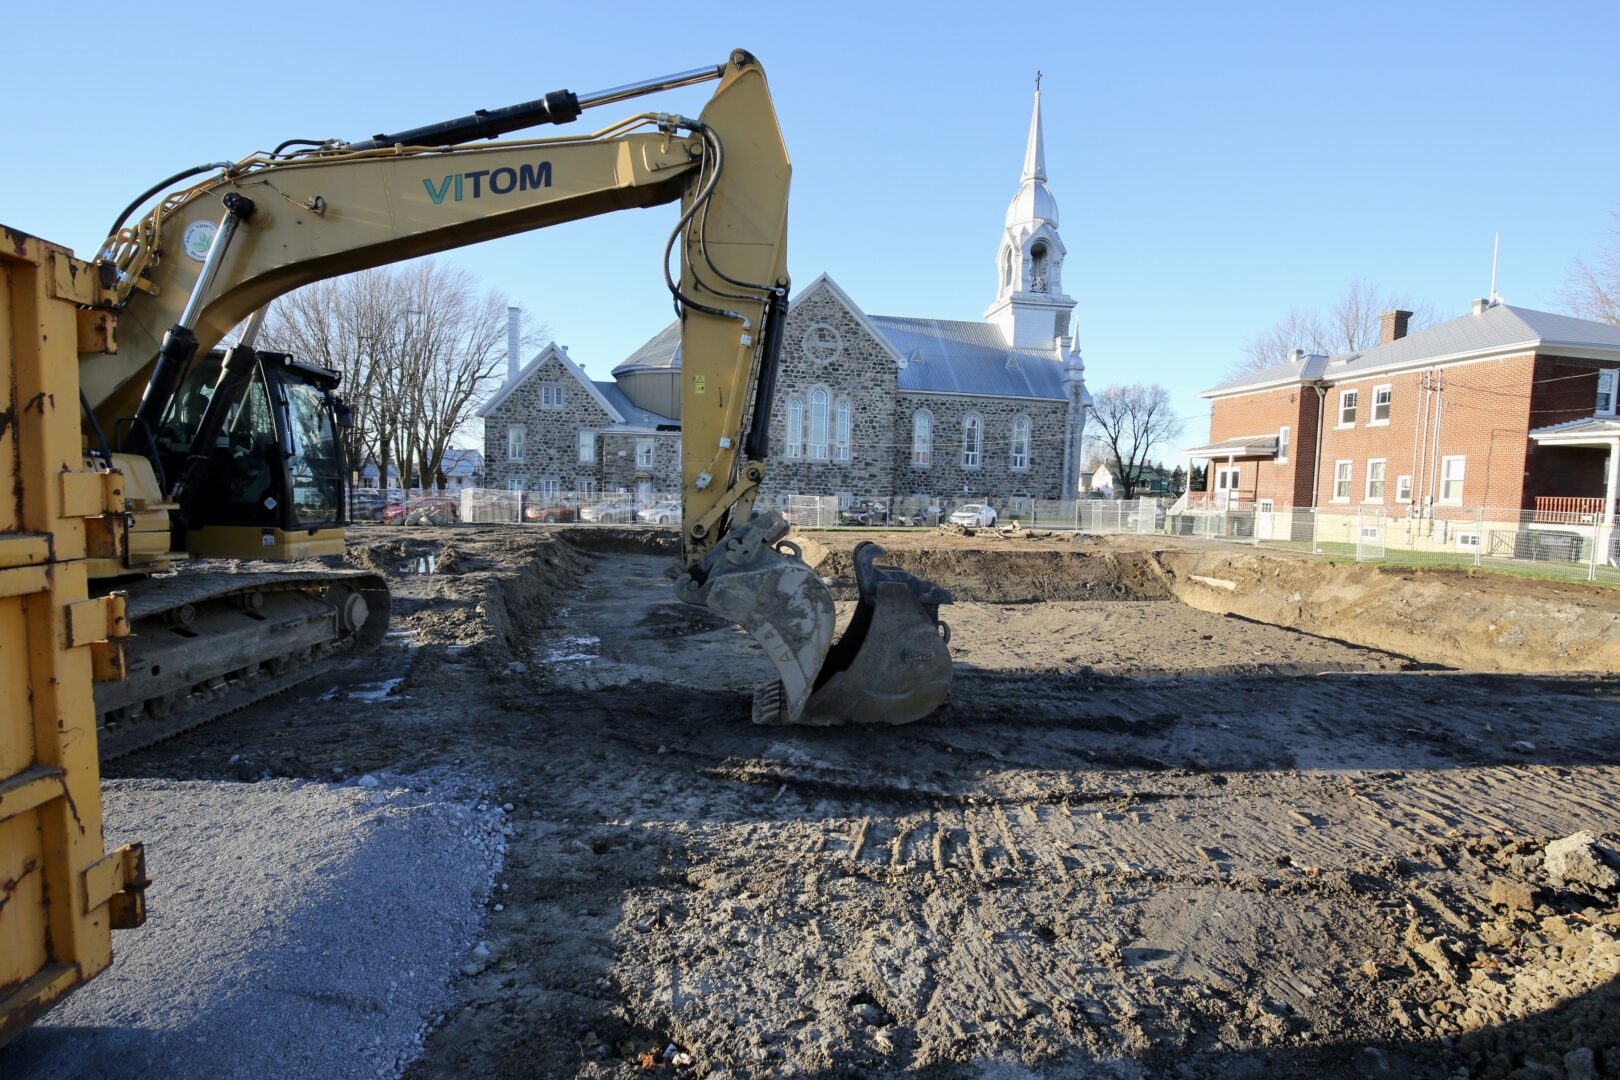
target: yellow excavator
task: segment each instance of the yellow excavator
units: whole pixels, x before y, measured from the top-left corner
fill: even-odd
[[[758,723],[905,723],[933,712],[947,692],[951,673],[941,589],[876,561],[882,551],[867,543],[854,554],[859,600],[847,632],[834,644],[834,602],[775,512],[756,513],[789,298],[785,251],[790,168],[761,65],[740,49],[723,63],[588,94],[557,91],[534,101],[359,141],[288,140],[272,151],[180,172],[141,194],[118,219],[94,262],[11,228],[0,239],[0,462],[17,480],[0,491],[0,777],[0,1043],[110,959],[107,931],[144,920],[145,865],[139,845],[103,852],[96,759],[125,753],[282,691],[311,674],[319,657],[382,639],[389,595],[380,577],[311,562],[344,550],[347,463],[340,434],[346,418],[336,371],[254,346],[265,309],[277,296],[317,280],[624,208],[680,202],[681,212],[664,250],[664,274],[682,323],[683,570],[676,593],[743,626],[764,648],[779,676],[754,696]],[[500,139],[536,125],[572,123],[586,110],[708,80],[719,84],[698,119],[647,111],[586,135]],[[246,319],[240,341],[215,348]]]
[[[684,572],[676,594],[744,626],[768,653],[780,677],[755,695],[755,720],[764,723],[909,722],[934,710],[949,686],[950,662],[937,609],[949,596],[901,571],[877,566],[874,546],[856,553],[860,601],[849,629],[835,648],[832,595],[793,545],[778,514],[752,515],[767,456],[771,402],[787,313],[786,227],[790,168],[761,66],[742,50],[720,64],[590,94],[557,91],[531,102],[360,141],[293,141],[227,165],[204,182],[172,191],[184,174],[144,193],[116,223],[99,264],[116,320],[116,352],[90,351],[79,359],[90,454],[124,476],[131,513],[111,522],[105,556],[90,567],[92,578],[150,574],[187,555],[282,561],[343,552],[344,460],[336,373],[283,354],[253,349],[257,322],[228,350],[212,349],[234,327],[291,289],[316,280],[618,209],[680,201],[683,210],[665,248],[665,275],[682,321]],[[126,678],[97,687],[105,753],[143,745],[280,690],[307,672],[309,659],[345,641],[362,645],[382,637],[388,596],[382,580],[359,571],[180,572],[130,583]],[[720,82],[699,119],[645,112],[588,135],[479,142],[523,128],[572,122],[586,109],[704,80]],[[129,225],[132,210],[165,191],[154,209]],[[668,271],[678,247],[682,273]]]

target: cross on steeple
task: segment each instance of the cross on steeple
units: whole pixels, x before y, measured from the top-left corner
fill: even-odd
[[[1042,73],[1038,68],[1035,78],[1035,88],[1038,94],[1040,90],[1040,84],[1042,77]]]

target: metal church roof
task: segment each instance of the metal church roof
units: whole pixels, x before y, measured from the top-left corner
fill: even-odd
[[[681,327],[677,319],[666,326],[613,369],[611,375],[616,376],[639,371],[679,369],[680,365]]]
[[[871,315],[870,321],[907,361],[898,374],[898,389],[905,391],[1067,401],[1062,366],[1054,355],[1008,349],[1000,329],[991,323]]]

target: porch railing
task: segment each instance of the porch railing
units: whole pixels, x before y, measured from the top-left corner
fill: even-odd
[[[1605,500],[1601,497],[1549,497],[1537,496],[1535,500],[1532,520],[1536,522],[1566,524],[1589,523],[1602,520],[1605,512]]]

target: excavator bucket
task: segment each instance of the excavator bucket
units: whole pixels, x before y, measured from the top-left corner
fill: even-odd
[[[858,545],[853,556],[860,599],[848,630],[835,646],[831,641],[836,617],[830,590],[802,558],[799,547],[785,538],[789,528],[779,515],[770,512],[734,530],[676,585],[681,600],[705,606],[741,626],[757,640],[778,671],[778,680],[757,689],[753,711],[755,723],[829,726],[847,723],[905,724],[928,715],[943,701],[950,684],[949,628],[937,617],[940,604],[952,602],[949,593],[902,570],[875,564],[883,549],[868,541]]]

